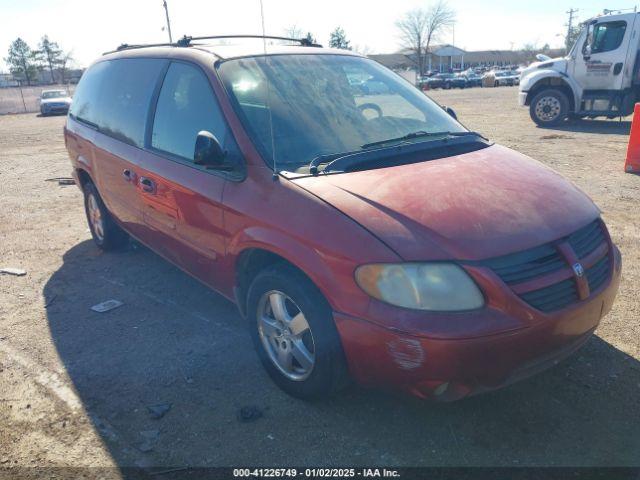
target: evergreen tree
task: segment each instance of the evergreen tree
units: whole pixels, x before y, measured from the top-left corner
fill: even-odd
[[[346,35],[344,31],[341,27],[337,27],[334,31],[332,31],[330,35],[329,46],[332,48],[343,49],[348,50],[352,50],[349,39],[347,41]]]
[[[32,82],[35,79],[37,74],[37,59],[35,54],[24,40],[18,38],[9,45],[8,56],[3,59],[9,66],[10,71],[14,76],[24,78],[29,86]]]

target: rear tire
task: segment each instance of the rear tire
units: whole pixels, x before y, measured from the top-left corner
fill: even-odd
[[[93,240],[99,248],[105,251],[109,251],[118,250],[124,247],[128,242],[129,236],[115,222],[113,218],[106,208],[95,186],[92,182],[88,182],[83,186],[84,196],[84,202],[87,219]]]
[[[346,363],[339,335],[334,322],[331,308],[320,292],[306,276],[292,266],[280,264],[269,267],[257,275],[250,286],[247,297],[247,311],[252,339],[260,361],[273,381],[283,390],[293,397],[310,400],[326,397],[346,387],[349,382]]]
[[[530,103],[530,117],[539,127],[551,127],[556,126],[562,122],[567,118],[569,110],[569,101],[567,97],[562,91],[555,89],[545,89],[534,96]]]

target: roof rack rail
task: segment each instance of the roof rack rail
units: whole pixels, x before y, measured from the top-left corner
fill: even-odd
[[[178,42],[178,46],[189,46],[192,41],[220,39],[248,38],[257,39],[277,40],[294,42],[298,43],[302,46],[315,47],[322,48],[323,45],[312,42],[307,38],[294,38],[277,36],[257,35],[225,35],[207,36],[193,37],[184,35]]]
[[[176,42],[172,43],[136,44],[128,44],[124,43],[117,47],[117,49],[112,51],[104,52],[103,55],[124,50],[157,47],[165,46],[182,47],[187,47],[192,46],[192,41],[222,39],[245,38],[288,41],[299,43],[301,46],[322,48],[322,45],[312,42],[306,38],[294,38],[275,36],[249,35],[230,35],[204,36],[194,37],[185,35]]]

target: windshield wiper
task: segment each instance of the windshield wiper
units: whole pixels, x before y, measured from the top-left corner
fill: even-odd
[[[338,158],[358,152],[359,151],[351,151],[349,152],[345,152],[326,154],[320,155],[314,158],[309,164],[309,173],[315,176],[318,172],[318,167],[323,164],[328,163]]]
[[[416,131],[417,132],[412,132],[403,136],[369,143],[362,145],[361,148],[365,150],[374,147],[384,145],[390,143],[400,142],[410,140],[415,138],[428,137],[450,136],[454,137],[471,135],[478,136],[486,140],[487,140],[484,136],[476,132],[470,131],[455,132],[445,131],[436,132]]]
[[[400,137],[374,142],[362,145],[359,150],[319,155],[312,160],[309,165],[309,173],[312,175],[318,175],[318,166],[328,164],[326,168],[330,168],[334,164],[347,160],[352,161],[361,160],[365,158],[377,158],[393,146],[386,146],[386,144],[406,141],[414,138],[425,137],[452,137],[477,136],[485,140],[488,140],[479,133],[470,131],[456,132],[450,132],[446,131],[438,132],[434,132],[416,131]],[[377,150],[371,147],[382,147]],[[392,148],[400,148],[397,145]]]

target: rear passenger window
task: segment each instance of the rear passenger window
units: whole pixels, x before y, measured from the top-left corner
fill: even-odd
[[[102,131],[106,134],[130,144],[140,147],[144,145],[144,133],[148,110],[151,98],[160,73],[165,62],[159,59],[122,59],[113,61],[103,76],[98,102],[97,123]]]
[[[82,77],[71,108],[71,114],[80,120],[94,124],[102,133],[135,146],[142,147],[144,143],[144,133],[150,101],[161,71],[167,61],[160,59],[120,59],[100,62],[91,67]]]
[[[90,67],[82,76],[80,81],[73,96],[73,102],[70,108],[70,115],[77,119],[97,126],[97,102],[99,98],[102,78],[104,72],[108,69],[110,62],[99,62]]]
[[[164,80],[157,103],[152,133],[151,143],[153,148],[178,156],[192,162],[194,157],[194,151],[197,134],[203,130],[213,133],[223,146],[227,138],[227,129],[224,119],[215,99],[213,92],[208,80],[198,68],[187,64],[175,62],[170,65]]]

